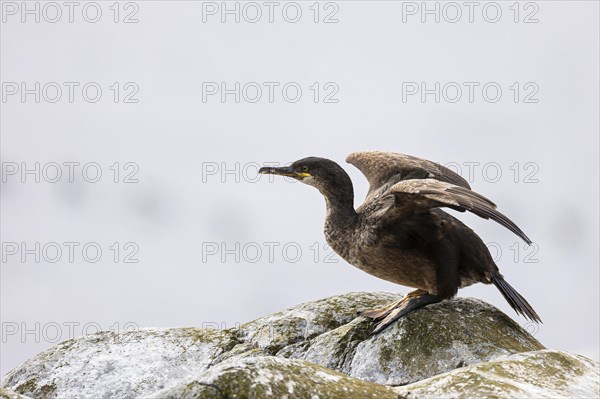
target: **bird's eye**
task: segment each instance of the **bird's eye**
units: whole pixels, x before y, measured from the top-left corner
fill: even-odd
[[[308,170],[308,166],[303,166],[302,169],[302,171],[307,172]]]

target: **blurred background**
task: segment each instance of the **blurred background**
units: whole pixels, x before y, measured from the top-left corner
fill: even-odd
[[[352,291],[406,292],[410,289],[376,279],[347,264],[326,247],[322,231],[326,205],[317,190],[289,181],[256,174],[259,165],[288,163],[310,155],[327,157],[342,164],[354,181],[357,207],[368,190],[364,177],[343,159],[353,151],[377,149],[411,154],[448,165],[468,179],[474,189],[495,201],[536,243],[529,247],[501,226],[470,215],[459,215],[490,247],[503,274],[533,305],[545,323],[537,327],[516,315],[493,286],[476,285],[460,291],[458,295],[478,297],[502,309],[547,346],[599,359],[599,178],[599,3],[558,1],[474,3],[363,1],[246,3],[149,1],[80,3],[2,2],[1,51],[1,233],[0,304],[2,329],[0,376],[56,342],[102,330],[184,326],[226,328],[300,303]]]

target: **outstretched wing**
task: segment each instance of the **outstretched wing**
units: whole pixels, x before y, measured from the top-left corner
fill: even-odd
[[[485,219],[491,219],[505,227],[520,237],[530,245],[531,241],[519,227],[507,217],[495,209],[496,205],[485,197],[469,189],[449,183],[433,179],[413,179],[398,182],[392,185],[380,198],[374,201],[385,205],[378,208],[379,215],[389,222],[426,212],[433,208],[442,207],[448,207],[462,212],[469,211]],[[392,202],[389,197],[395,198]]]
[[[393,178],[396,181],[414,179],[421,179],[430,178],[449,183],[468,189],[470,189],[468,182],[459,175],[448,168],[431,161],[403,154],[379,151],[365,151],[352,153],[346,158],[346,162],[350,163],[359,169],[365,176],[369,183],[368,197],[387,183]]]

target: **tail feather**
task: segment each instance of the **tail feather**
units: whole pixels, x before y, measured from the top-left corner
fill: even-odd
[[[540,318],[533,308],[524,297],[523,297],[505,280],[501,274],[497,273],[492,279],[493,284],[495,285],[510,305],[517,313],[522,315],[526,318],[537,323],[541,323],[542,322]]]

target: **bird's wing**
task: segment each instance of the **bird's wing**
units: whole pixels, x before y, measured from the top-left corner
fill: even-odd
[[[369,183],[368,197],[387,183],[393,178],[396,181],[412,179],[422,179],[429,178],[453,184],[470,190],[468,182],[458,174],[448,168],[431,161],[403,154],[378,151],[365,151],[363,152],[354,152],[347,157],[346,161],[359,169],[365,176]]]
[[[385,223],[389,223],[421,213],[428,212],[431,208],[448,207],[462,212],[469,211],[485,219],[491,219],[505,227],[520,237],[530,245],[531,241],[519,227],[507,217],[495,209],[496,205],[485,197],[469,189],[449,183],[433,179],[412,179],[398,182],[394,184],[377,198],[373,202],[370,206],[376,216],[383,218]]]

